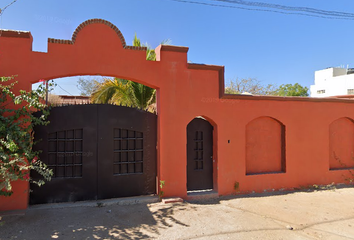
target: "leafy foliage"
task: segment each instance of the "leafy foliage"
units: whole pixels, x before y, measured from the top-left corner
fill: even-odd
[[[309,89],[306,87],[301,86],[299,83],[295,83],[294,85],[292,84],[281,84],[277,90],[277,96],[309,96],[308,91]]]
[[[93,103],[109,103],[113,104],[126,105],[137,108],[146,109],[148,106],[156,101],[155,96],[155,89],[150,88],[144,85],[131,81],[124,80],[124,79],[115,78],[113,79],[105,79],[97,91],[92,94],[91,98]]]
[[[304,87],[297,83],[293,84],[283,84],[278,87],[274,84],[262,85],[261,82],[254,78],[238,79],[234,80],[231,80],[229,84],[225,89],[225,94],[243,94],[262,95],[285,96],[308,96],[308,88]]]
[[[30,181],[39,185],[45,184],[43,180],[35,181],[31,179],[29,174],[30,170],[36,171],[43,176],[45,180],[50,180],[53,172],[42,162],[38,158],[38,152],[33,151],[34,140],[32,127],[36,125],[44,125],[48,124],[46,118],[49,112],[42,100],[45,93],[44,87],[41,87],[34,91],[28,92],[21,90],[17,96],[12,90],[16,83],[12,81],[14,77],[0,77],[0,87],[1,91],[0,100],[0,185],[0,195],[9,196],[13,193],[11,182],[20,180]],[[41,116],[36,117],[31,114],[35,111],[42,111]]]
[[[160,186],[159,184],[160,189],[159,194],[159,199],[161,202],[162,197],[164,196],[164,192],[163,189],[165,185],[165,180],[160,180]]]
[[[97,85],[97,89],[92,93],[91,97],[92,103],[107,103],[123,105],[127,105],[133,107],[144,109],[152,109],[149,107],[156,102],[156,90],[142,84],[127,80],[118,78],[110,79],[106,78],[108,79],[104,79],[103,83]],[[142,44],[139,38],[135,35],[133,42],[133,46],[142,47],[140,46],[147,47],[146,56],[146,60],[151,61],[156,61],[156,55],[155,50],[151,49],[147,44]],[[161,43],[164,44],[169,42],[168,40]]]

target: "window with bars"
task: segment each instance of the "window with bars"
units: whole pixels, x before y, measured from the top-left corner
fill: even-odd
[[[317,94],[324,94],[325,92],[325,90],[317,90]]]
[[[113,137],[114,145],[113,175],[130,174],[136,174],[143,173],[143,133],[137,131],[115,128]]]
[[[203,132],[201,131],[196,131],[195,135],[194,144],[194,154],[195,170],[203,170]]]
[[[354,89],[347,89],[347,94],[354,94]]]
[[[53,178],[78,178],[82,177],[82,168],[83,134],[83,129],[74,129],[72,130],[61,131],[50,133],[48,135],[48,159],[47,163],[49,167],[53,170]]]

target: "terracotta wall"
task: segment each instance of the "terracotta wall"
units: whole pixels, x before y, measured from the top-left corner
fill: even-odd
[[[246,175],[268,173],[279,173],[286,172],[285,163],[286,162],[285,155],[285,126],[280,122],[269,117],[260,117],[253,120],[246,125],[246,171]]]
[[[95,19],[86,21],[77,28],[71,40],[48,39],[48,53],[31,51],[32,37],[30,33],[17,33],[13,31],[4,31],[0,39],[0,76],[17,75],[18,89],[30,90],[31,84],[43,79],[47,80],[60,77],[80,75],[99,75],[119,77],[136,81],[157,89],[158,133],[158,178],[165,181],[164,196],[187,197],[186,180],[186,129],[189,122],[197,116],[202,116],[214,126],[214,190],[223,195],[245,192],[290,188],[315,184],[342,183],[350,174],[333,160],[332,151],[341,157],[345,163],[352,167],[350,160],[353,149],[353,129],[354,109],[353,100],[332,98],[320,99],[289,97],[230,96],[224,94],[224,68],[220,66],[193,64],[187,64],[188,47],[160,46],[156,48],[157,62],[145,61],[145,49],[127,46],[121,33],[114,25],[104,20]],[[19,181],[17,190],[13,197],[0,199],[0,210],[23,209],[27,207],[28,197],[28,184]],[[233,189],[238,181],[240,189]]]
[[[336,170],[350,168],[354,168],[354,123],[352,119],[348,118],[341,118],[332,122],[329,127],[329,166],[331,170]]]

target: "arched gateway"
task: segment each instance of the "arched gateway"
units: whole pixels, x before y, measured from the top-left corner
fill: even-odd
[[[214,87],[202,92],[198,91],[198,87],[207,83],[217,87],[221,85],[220,92],[223,87],[223,67],[217,66],[193,64],[187,63],[187,47],[161,45],[156,48],[157,61],[146,61],[146,47],[135,47],[127,45],[123,36],[117,27],[107,21],[100,19],[91,19],[80,24],[74,32],[71,40],[48,39],[48,52],[32,52],[32,37],[30,32],[12,31],[3,31],[0,40],[0,76],[7,76],[15,75],[18,82],[15,90],[23,89],[29,91],[32,85],[42,79],[47,80],[63,77],[82,75],[97,75],[118,77],[141,83],[157,90],[157,143],[154,149],[156,149],[157,163],[154,185],[161,180],[165,180],[164,196],[175,196],[186,197],[187,193],[186,182],[186,145],[185,131],[187,124],[196,113],[193,109],[199,108],[199,112],[205,105],[201,100],[208,96],[219,97],[219,92]],[[29,185],[25,182],[14,182],[14,195],[9,198],[0,198],[1,205],[0,210],[23,209],[27,207]],[[75,176],[75,169],[68,166],[69,175]],[[69,134],[77,128],[72,128],[64,130]],[[60,139],[52,139],[53,143],[59,144]],[[194,102],[194,106],[188,107],[188,102]],[[93,188],[98,184],[92,183]],[[71,141],[76,141],[74,137]]]
[[[18,83],[15,90],[31,90],[31,85],[42,79],[46,80],[77,75],[97,75],[117,77],[132,80],[156,89],[157,93],[157,144],[150,149],[156,153],[156,179],[151,178],[157,188],[161,180],[165,182],[162,191],[165,197],[175,196],[184,198],[193,197],[187,194],[187,178],[190,189],[208,189],[212,186],[219,195],[276,189],[285,189],[316,184],[342,183],[353,178],[351,162],[346,168],[339,165],[351,150],[351,146],[340,144],[332,133],[352,128],[352,123],[348,119],[354,119],[354,102],[350,99],[230,95],[224,94],[224,68],[220,66],[193,64],[187,62],[188,47],[181,47],[160,45],[155,49],[157,61],[147,61],[145,48],[128,46],[118,28],[106,21],[99,19],[93,19],[84,22],[76,29],[71,40],[48,39],[48,53],[32,51],[32,37],[30,33],[10,30],[1,30],[0,43],[0,76],[16,76]],[[0,211],[27,208],[29,187],[28,182],[18,181],[13,183],[14,194],[10,197],[0,197]],[[62,129],[52,129],[50,142],[57,144],[63,140],[69,149],[83,141],[81,127],[69,126],[65,130],[65,142]],[[195,134],[190,139],[190,149],[187,145],[187,125],[197,116],[201,116],[210,123],[209,130],[212,144],[206,144],[205,140]],[[114,164],[108,164],[106,168],[123,178],[125,171],[134,171],[138,175],[141,170],[139,155],[130,163],[123,158],[117,158]],[[107,133],[111,146],[118,141],[140,141],[142,131],[138,129],[131,130],[129,138],[120,134],[126,134],[127,126],[110,126],[118,130]],[[96,177],[98,187],[100,183],[108,182],[109,190],[96,189],[97,196],[110,197],[104,194],[123,182],[117,183],[97,172]],[[72,160],[68,157],[67,172],[63,173],[61,164],[58,169],[59,176],[80,176],[79,165],[70,165]],[[260,169],[255,158],[276,163],[275,169]],[[208,185],[190,185],[189,181],[194,177],[202,183],[208,181]],[[204,163],[208,163],[209,167],[205,169],[206,175],[199,175],[198,171],[205,167]],[[191,160],[187,164],[187,147],[193,154]],[[116,145],[111,153],[121,153],[123,149]],[[270,142],[273,147],[259,151],[258,146],[268,146]],[[340,153],[329,159],[328,153],[333,154],[333,149]],[[269,131],[269,127],[279,130],[277,135]],[[265,158],[263,152],[270,156],[277,156],[276,161],[272,158]],[[212,152],[206,151],[205,146],[213,147]],[[118,109],[110,111],[113,115],[119,113]],[[255,119],[262,119],[255,123],[247,124]],[[98,118],[105,117],[106,113],[102,112]],[[280,124],[273,122],[268,119],[276,119]],[[192,133],[200,130],[191,128]],[[137,145],[134,152],[141,150]],[[52,153],[59,154],[57,150],[53,149]],[[140,186],[136,188],[144,189],[146,185]],[[191,166],[188,175],[187,166]],[[104,155],[102,159],[111,157]],[[144,179],[137,181],[146,183]]]

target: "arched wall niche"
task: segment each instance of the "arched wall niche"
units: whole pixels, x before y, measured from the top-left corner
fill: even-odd
[[[246,125],[246,175],[286,172],[285,153],[285,126],[279,121],[270,117],[265,116],[254,119]]]
[[[354,167],[354,121],[350,118],[344,117],[336,120],[331,123],[329,127],[329,170],[336,170],[352,168]]]

